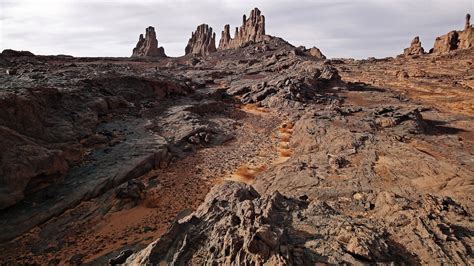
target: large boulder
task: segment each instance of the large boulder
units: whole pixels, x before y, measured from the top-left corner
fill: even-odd
[[[233,49],[241,47],[251,42],[255,43],[262,42],[269,37],[265,34],[265,18],[262,14],[261,16],[261,12],[258,8],[254,8],[251,12],[250,16],[247,20],[246,15],[243,15],[243,23],[241,27],[236,29],[235,33],[234,38],[231,38],[230,33],[230,27],[227,23],[224,28],[219,45],[219,49],[223,50],[228,49]]]
[[[152,26],[148,26],[150,27],[146,28],[146,32],[145,37],[141,34],[140,33],[139,39],[136,46],[133,50],[132,58],[133,57],[166,57],[166,55],[163,47],[158,47],[158,42],[156,36],[155,30]]]
[[[206,24],[203,24],[198,26],[195,32],[193,32],[191,37],[189,40],[187,45],[185,49],[185,55],[190,54],[199,55],[203,56],[216,51],[215,40],[215,33],[213,33],[213,29]]]

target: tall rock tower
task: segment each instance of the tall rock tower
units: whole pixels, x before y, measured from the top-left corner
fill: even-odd
[[[158,42],[156,36],[155,29],[151,26],[150,26],[146,29],[145,38],[142,33],[141,35],[140,33],[139,39],[136,46],[133,50],[132,57],[166,57],[166,55],[163,47],[158,47]]]
[[[202,24],[197,27],[196,32],[193,32],[191,37],[189,40],[187,45],[185,49],[185,54],[192,54],[204,56],[216,51],[215,38],[215,33],[213,33],[213,29],[206,24]]]
[[[265,34],[265,18],[262,14],[261,16],[261,12],[258,8],[254,8],[251,12],[248,20],[244,14],[243,17],[242,26],[241,26],[235,30],[234,38],[230,38],[230,26],[226,24],[222,32],[221,39],[219,43],[219,49],[223,50],[226,49],[233,49],[241,47],[250,42],[255,42],[253,43],[261,42],[267,37]]]

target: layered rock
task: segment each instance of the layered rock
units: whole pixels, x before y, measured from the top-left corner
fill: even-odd
[[[423,55],[425,52],[422,46],[418,36],[416,36],[411,42],[410,47],[404,49],[404,56],[410,56]]]
[[[146,28],[146,32],[145,37],[141,34],[140,33],[139,39],[136,46],[133,50],[132,58],[133,57],[166,57],[166,55],[163,47],[158,47],[158,43],[154,27],[150,26]]]
[[[0,210],[13,205],[23,199],[25,193],[42,187],[46,184],[61,180],[65,175],[68,169],[68,165],[61,151],[47,148],[27,137],[7,127],[0,126],[0,147],[2,154],[0,161],[0,192]]]
[[[198,26],[195,32],[193,32],[191,37],[189,40],[187,45],[185,49],[185,55],[190,54],[199,55],[203,56],[216,51],[215,38],[215,33],[213,33],[213,29],[206,24],[203,24]]]
[[[268,37],[265,33],[265,18],[262,14],[261,16],[261,12],[258,8],[254,8],[251,12],[249,17],[247,20],[246,15],[243,15],[243,22],[241,27],[236,29],[235,33],[234,38],[231,38],[230,33],[230,25],[225,25],[219,44],[219,49],[234,49],[245,45],[251,42],[255,43],[264,41]]]
[[[470,48],[474,46],[474,29],[470,22],[470,14],[467,13],[465,23],[464,30],[460,31],[452,31],[444,35],[437,37],[435,41],[434,46],[431,52],[438,54],[446,53],[452,51],[462,49],[466,49]]]

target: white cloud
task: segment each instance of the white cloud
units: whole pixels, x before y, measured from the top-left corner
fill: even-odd
[[[159,44],[164,46],[168,55],[175,56],[182,55],[188,38],[197,25],[204,23],[211,25],[219,38],[223,25],[239,26],[243,14],[247,14],[254,7],[259,7],[266,17],[268,34],[279,36],[287,40],[294,45],[317,46],[329,57],[352,57],[361,58],[371,56],[383,57],[397,55],[406,47],[414,36],[419,35],[426,50],[432,47],[435,37],[454,29],[462,29],[465,14],[474,10],[474,1],[470,0],[359,0],[263,1],[208,0],[204,1],[131,0],[18,0],[12,1],[0,0],[0,49],[8,48],[31,51],[38,54],[69,54],[77,56],[129,56],[140,34],[149,25],[156,27]]]

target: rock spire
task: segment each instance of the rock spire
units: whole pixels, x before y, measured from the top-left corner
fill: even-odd
[[[249,18],[247,19],[246,15],[243,15],[242,26],[241,26],[235,30],[234,38],[231,38],[230,33],[230,25],[225,25],[219,44],[219,49],[232,49],[241,47],[251,42],[258,43],[256,42],[261,42],[267,38],[268,36],[265,35],[265,18],[262,14],[261,16],[261,12],[258,8],[254,8],[251,12]]]
[[[150,26],[146,29],[145,38],[142,33],[141,35],[140,33],[139,39],[136,46],[133,50],[132,58],[133,57],[166,57],[166,55],[163,47],[158,47],[158,43],[154,27]]]
[[[189,40],[187,45],[185,49],[185,54],[192,54],[204,56],[216,51],[215,38],[215,34],[213,31],[212,27],[210,27],[206,24],[202,24],[197,27],[196,32],[193,32],[191,37]]]
[[[410,47],[404,49],[404,56],[412,56],[421,55],[425,53],[424,49],[421,44],[420,40],[418,36],[416,36],[411,42]]]

